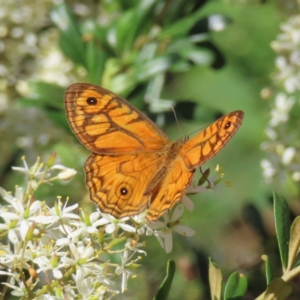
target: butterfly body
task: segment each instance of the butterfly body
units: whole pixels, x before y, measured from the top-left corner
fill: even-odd
[[[201,165],[213,156],[223,147],[236,131],[240,125],[243,117],[243,112],[235,111],[223,117],[191,139],[181,139],[174,142],[170,141],[163,131],[154,123],[124,99],[105,89],[91,84],[78,83],[72,85],[67,89],[65,97],[65,105],[68,119],[72,129],[79,139],[92,153],[87,160],[84,167],[86,174],[86,184],[90,191],[91,199],[98,204],[102,212],[109,213],[118,218],[135,215],[148,208],[146,217],[150,221],[154,221],[160,217],[166,209],[170,208],[180,200],[193,179],[195,168]]]

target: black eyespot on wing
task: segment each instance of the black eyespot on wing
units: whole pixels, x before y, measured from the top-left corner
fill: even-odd
[[[224,129],[227,129],[231,127],[232,123],[229,121],[225,124]]]
[[[99,102],[98,101],[95,97],[89,97],[86,99],[86,103],[91,106],[95,105]]]
[[[128,191],[125,187],[122,187],[120,190],[120,194],[124,196],[127,195]]]
[[[117,186],[115,190],[115,194],[118,198],[121,201],[125,201],[129,200],[132,195],[134,189],[133,188],[130,183],[126,182],[123,182]]]

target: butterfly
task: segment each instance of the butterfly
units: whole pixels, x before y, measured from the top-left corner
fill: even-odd
[[[95,85],[84,83],[76,83],[67,88],[64,99],[67,118],[71,128],[81,143],[92,152],[84,164],[84,168],[86,175],[86,184],[89,190],[91,199],[98,204],[101,212],[110,214],[117,218],[136,215],[147,209],[146,218],[150,222],[156,221],[167,209],[171,209],[182,197],[192,181],[196,167],[200,166],[219,152],[233,136],[242,123],[244,114],[241,110],[234,111],[222,117],[199,133],[193,139],[183,138],[172,142],[163,131],[145,115],[124,99],[110,91]]]

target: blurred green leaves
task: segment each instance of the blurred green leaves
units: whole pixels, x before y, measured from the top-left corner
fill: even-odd
[[[209,41],[209,29],[206,25],[202,27],[198,25],[204,20],[201,11],[201,6],[195,1],[178,0],[170,5],[170,1],[142,0],[123,4],[118,1],[96,5],[98,11],[86,17],[77,17],[67,2],[53,6],[50,16],[59,33],[59,46],[64,55],[69,58],[80,75],[80,81],[101,85],[123,96],[127,97],[140,109],[148,109],[151,113],[160,114],[171,110],[174,105],[174,99],[163,99],[165,83],[172,73],[185,72],[197,66],[210,67],[215,60],[213,50],[202,47],[201,43]],[[22,99],[22,104],[36,106],[44,110],[51,120],[60,127],[68,128],[63,112],[63,88],[57,85],[39,81],[30,83],[30,93]],[[161,118],[161,126],[164,122],[164,118]]]
[[[76,63],[80,64],[84,66],[85,64],[85,48],[79,26],[74,16],[69,7],[65,3],[57,6],[52,10],[51,15],[52,20],[57,27],[60,31],[59,45],[62,51]]]
[[[60,127],[65,129],[69,131],[69,126],[66,119],[65,114],[63,110],[63,103],[62,99],[64,94],[64,88],[61,87],[55,84],[44,82],[39,81],[35,82],[29,82],[30,96],[22,98],[22,104],[26,106],[33,106],[38,107],[43,110],[44,110],[48,117],[52,122]]]
[[[96,84],[103,85],[107,88],[126,96],[141,84],[147,84],[156,76],[165,75],[170,72],[184,72],[197,65],[208,66],[213,63],[213,55],[208,50],[201,47],[200,41],[205,41],[209,39],[207,33],[188,33],[190,29],[201,20],[201,11],[194,2],[178,1],[172,5],[173,14],[168,12],[170,2],[166,1],[151,0],[153,1],[138,1],[127,6],[115,5],[116,11],[108,15],[99,15],[98,20],[91,18],[80,20],[76,19],[70,8],[65,3],[54,6],[51,13],[51,19],[60,32],[59,44],[62,52],[77,65],[83,67],[86,71],[86,81]]]
[[[300,267],[296,260],[299,253],[300,237],[300,216],[296,217],[290,228],[290,220],[288,204],[283,197],[274,193],[273,201],[274,205],[274,215],[278,246],[280,254],[283,273],[281,277],[275,277],[274,271],[269,258],[266,254],[262,258],[265,262],[266,291],[254,299],[259,300],[269,300],[273,299],[282,300],[287,299],[292,292],[292,288],[288,281],[290,281],[295,277],[300,275]],[[232,273],[229,277],[225,286],[224,293],[224,298],[222,298],[222,274],[220,270],[210,259],[209,264],[209,278],[211,297],[212,300],[232,300],[243,299],[247,291],[247,280],[245,276],[236,272]]]

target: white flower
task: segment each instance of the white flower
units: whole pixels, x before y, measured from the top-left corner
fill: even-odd
[[[86,215],[82,212],[83,217],[81,218],[85,221],[84,222],[78,221],[80,222],[72,222],[72,224],[78,227],[77,230],[76,230],[71,233],[70,233],[68,237],[71,238],[78,237],[79,235],[87,233],[90,234],[96,233],[98,231],[97,226],[99,226],[99,220],[100,213],[97,211],[89,215]]]
[[[53,276],[53,277],[57,279],[61,279],[63,276],[61,269],[63,269],[65,265],[62,261],[62,260],[59,262],[60,259],[58,255],[56,255],[58,254],[53,252],[50,257],[52,258],[47,257],[49,256],[43,255],[42,255],[32,260],[40,267],[37,269],[37,273],[44,272],[51,270],[52,270]]]
[[[274,78],[277,83],[284,85],[286,91],[289,93],[295,92],[295,91],[300,89],[300,80],[299,76],[300,68],[299,70],[300,64],[299,54],[300,36],[299,30],[300,22],[300,16],[294,16],[289,19],[286,23],[281,25],[282,33],[278,35],[276,41],[272,42],[271,46],[279,55],[276,59],[275,63],[278,69],[277,75],[275,74]]]
[[[28,166],[26,162],[25,157],[22,157],[22,162],[23,160],[24,167],[12,167],[13,170],[18,171],[25,174],[29,176],[29,178],[36,177],[40,177],[44,172],[41,171],[44,165],[42,164],[44,163],[40,163],[40,158],[38,157],[36,162],[30,169]]]
[[[1,244],[0,245],[0,251],[1,253],[0,258],[0,262],[2,266],[6,266],[9,270],[10,268],[10,272],[8,272],[11,276],[12,275],[17,273],[13,272],[15,261],[19,261],[18,260],[20,257],[20,255],[15,253],[13,247],[5,246]],[[4,271],[3,271],[0,272],[3,272],[8,273]],[[0,274],[4,274],[4,275],[6,274],[2,273]]]
[[[145,247],[145,242],[141,243],[139,243],[135,240],[131,238],[128,238],[126,243],[125,244],[125,248],[130,250],[133,251],[144,254],[145,255],[147,255],[146,251],[139,249],[139,247]]]
[[[11,293],[12,295],[17,297],[20,298],[24,297],[24,298],[28,297],[27,291],[24,285],[24,283],[21,279],[14,277],[12,277],[9,283],[5,282],[1,283],[9,287],[14,290]],[[37,280],[32,287],[33,288],[38,282]]]
[[[285,149],[282,155],[282,163],[285,165],[289,165],[296,154],[296,149],[293,147],[289,147]]]
[[[289,118],[289,112],[293,106],[296,100],[292,97],[287,97],[285,94],[281,93],[276,96],[275,105],[275,106],[271,111],[271,119],[268,124],[272,127],[276,127],[277,126],[281,123],[285,123]]]
[[[58,165],[53,165],[51,168],[51,170],[61,170],[61,172],[57,175],[59,179],[64,180],[68,180],[75,176],[77,173],[77,171],[71,168],[68,168],[62,165],[60,165],[56,164]]]
[[[82,242],[78,242],[77,244],[72,243],[68,244],[72,254],[72,258],[66,257],[67,256],[61,258],[62,262],[66,265],[74,265],[83,266],[90,261],[94,259],[94,249],[90,246],[85,246]]]
[[[267,127],[265,130],[265,132],[268,138],[274,141],[275,140],[277,139],[278,135],[276,131],[277,130],[273,130],[275,129],[271,127]],[[265,143],[262,144],[262,149],[264,149],[264,145]]]
[[[227,21],[228,22],[224,16],[219,14],[217,14],[209,16],[208,21],[208,26],[210,30],[218,32],[223,31],[227,25]]]
[[[105,229],[106,233],[113,233],[118,227],[124,230],[125,231],[132,232],[136,232],[136,229],[133,227],[125,223],[128,219],[129,221],[129,217],[121,218],[122,219],[117,219],[111,215],[107,214],[101,213],[102,217],[100,220],[95,223],[95,226],[101,226],[106,225]]]
[[[263,174],[267,182],[270,182],[273,177],[277,172],[275,168],[273,166],[271,162],[267,159],[263,159],[260,164],[263,170]]]
[[[82,299],[89,299],[87,298],[91,295],[93,295],[94,287],[94,283],[93,279],[90,275],[90,272],[85,268],[78,268],[74,277],[79,294],[84,298]]]
[[[48,82],[55,83],[62,86],[66,86],[70,84],[70,76],[66,76],[70,70],[74,68],[73,64],[70,60],[66,60],[66,59],[60,50],[56,47],[51,47],[50,43],[46,52],[41,56],[37,59],[36,74],[38,74],[40,80]],[[65,26],[64,22],[58,22],[63,29]],[[53,16],[57,15],[54,12]]]
[[[138,224],[137,228],[136,232],[137,230],[138,235],[142,235],[145,234],[148,236],[153,234],[153,230],[147,226],[146,216],[147,210],[145,210],[145,211],[138,215],[133,216],[131,217],[135,224]]]
[[[107,287],[103,286],[94,290],[99,285],[95,285],[95,282],[105,284],[103,285],[110,286],[114,283],[106,277],[107,273],[103,275],[103,267],[98,263],[94,263],[95,257],[95,250],[93,247],[84,245],[81,241],[76,244],[72,243],[71,242],[69,246],[71,251],[71,258],[66,256],[61,259],[64,264],[68,266],[76,266],[76,273],[73,277],[76,283],[79,292],[83,299],[87,299],[89,295],[98,296],[100,297],[96,299],[101,299],[105,292],[109,290]]]
[[[154,234],[157,238],[162,247],[164,248],[167,253],[171,252],[173,244],[172,237],[172,231],[177,232],[185,236],[191,236],[195,234],[194,230],[186,226],[180,224],[179,218],[182,216],[184,209],[183,204],[178,204],[174,210],[171,218],[169,218],[167,211],[163,216],[164,222],[160,221],[153,222],[148,226],[154,230]]]
[[[47,224],[53,224],[58,221],[60,220],[64,223],[68,223],[68,219],[72,220],[75,219],[79,219],[79,218],[78,214],[71,213],[71,211],[75,210],[78,206],[78,204],[77,203],[71,206],[67,206],[68,202],[68,199],[63,206],[61,202],[61,198],[59,196],[58,200],[53,208],[48,208],[48,213],[51,216],[47,215],[47,216],[42,215],[35,218],[36,223]]]
[[[13,195],[9,192],[8,192],[1,187],[0,188],[0,195],[3,199],[4,200],[10,204],[13,205],[13,200],[16,199],[19,201],[22,201],[23,199],[23,189],[20,187],[16,187],[15,194],[15,196],[11,196]]]
[[[299,182],[300,180],[300,172],[294,172],[292,175],[293,180],[297,182]]]
[[[30,204],[28,201],[25,208],[23,202],[23,189],[19,187],[16,187],[16,191],[14,196],[4,190],[5,189],[0,188],[0,195],[11,205],[4,207],[4,206],[0,208],[0,215],[3,219],[5,223],[0,226],[2,230],[8,230],[8,237],[11,242],[16,245],[20,241],[20,237],[24,241],[29,228],[34,221],[35,223],[36,215],[40,214],[41,208],[41,201],[35,201]],[[34,234],[38,234],[38,230],[34,230]]]
[[[118,275],[122,275],[122,278],[121,291],[124,292],[127,286],[127,282],[130,275],[134,275],[133,270],[131,270],[138,266],[138,265],[134,263],[140,258],[138,258],[134,260],[132,260],[132,258],[135,253],[135,252],[130,253],[127,249],[126,251],[124,251],[122,256],[121,257],[122,262],[121,265],[116,268],[115,273]]]
[[[191,193],[192,194],[196,192],[199,193],[199,189],[195,188],[197,187],[190,186],[186,191],[186,192],[183,196],[181,200],[182,204],[184,204],[184,205],[189,211],[193,211],[194,207],[194,203],[190,198],[185,195],[189,193]]]

